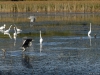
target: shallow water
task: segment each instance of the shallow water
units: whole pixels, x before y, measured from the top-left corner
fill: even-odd
[[[13,25],[10,30],[10,36],[12,37],[12,40],[9,36],[9,35],[3,35],[5,34],[1,32],[0,35],[0,49],[5,49],[6,51],[4,54],[2,50],[0,50],[0,74],[3,75],[99,75],[100,73],[100,57],[99,59],[100,53],[100,41],[99,43],[100,36],[99,31],[100,33],[100,27],[99,22],[96,22],[89,18],[97,19],[97,21],[98,21],[100,15],[98,14],[62,14],[64,13],[53,14],[33,13],[16,13],[13,14],[2,14],[0,18],[0,25],[6,24],[7,25],[5,29],[8,29],[11,24]],[[35,41],[32,42],[32,46],[31,46],[24,51],[20,48],[22,45],[23,39],[24,37],[31,38]],[[21,32],[17,35],[16,40],[13,38],[14,28],[12,28],[16,25],[18,28],[22,29],[22,32]],[[92,31],[91,38],[89,38],[87,34],[89,30],[89,25],[90,21],[92,24]],[[34,22],[30,23],[30,20],[28,18],[31,14],[31,16],[35,15],[36,17],[36,22]],[[40,45],[39,41],[40,37],[40,33],[39,32],[41,29],[43,41],[42,45]],[[95,39],[94,34],[98,34],[97,35]],[[74,16],[74,21],[73,19]],[[84,16],[84,20],[83,18]]]

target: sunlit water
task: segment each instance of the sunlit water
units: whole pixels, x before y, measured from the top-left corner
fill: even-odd
[[[33,13],[21,13],[19,14],[2,14],[2,16],[0,18],[0,26],[4,26],[2,25],[5,24],[7,25],[5,29],[8,29],[10,25],[14,25],[11,28],[10,32],[9,32],[12,39],[8,36],[10,35],[4,35],[1,31],[0,36],[0,74],[5,75],[99,75],[100,73],[100,41],[100,28],[99,30],[100,27],[99,22],[98,22],[92,21],[92,19],[90,18],[96,19],[98,20],[100,15],[96,14],[62,14],[64,13],[56,14],[47,14],[35,13],[36,19],[36,21],[31,23],[30,24],[30,19],[29,21],[28,17],[35,14]],[[31,46],[24,51],[20,48],[22,45],[23,39],[24,37],[31,38],[35,41],[32,42],[32,46]],[[16,40],[13,38],[14,28],[15,25],[23,31],[18,34],[17,35]],[[89,25],[90,21],[92,24],[92,29],[91,38],[89,38],[87,34],[89,30]],[[39,32],[41,29],[43,41],[42,45],[40,45],[39,41],[40,37],[40,33]],[[5,49],[6,51],[7,52],[3,53],[2,49]],[[94,35],[97,34],[96,38],[95,39]],[[74,20],[73,18],[74,15]]]

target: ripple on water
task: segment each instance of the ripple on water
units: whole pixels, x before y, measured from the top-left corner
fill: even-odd
[[[46,56],[48,54],[41,52],[28,52],[24,53],[30,56]]]
[[[57,45],[67,43],[69,42],[46,42],[42,45],[54,45],[52,46]]]

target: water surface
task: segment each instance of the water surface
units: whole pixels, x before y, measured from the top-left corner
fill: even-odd
[[[74,14],[56,13],[52,13],[48,14],[42,13],[12,13],[10,14],[1,14],[0,19],[0,26],[4,26],[2,25],[6,24],[6,26],[5,30],[9,28],[10,25],[14,25],[11,28],[9,33],[12,38],[12,39],[8,36],[10,35],[5,35],[1,31],[0,36],[0,74],[7,75],[54,75],[99,75],[100,73],[100,57],[99,59],[100,53],[100,41],[99,43],[100,36],[99,31],[100,33],[99,17],[100,19],[99,14]],[[24,51],[20,48],[22,45],[23,39],[24,37],[31,38],[35,41],[32,42],[32,46],[31,46]],[[14,29],[15,25],[23,31],[18,34],[17,33],[16,41],[13,37]],[[91,39],[90,36],[89,38],[87,34],[90,28],[89,27],[90,22],[92,24],[92,28]],[[30,16],[34,16],[35,14],[36,18],[36,21],[34,22],[29,22],[31,21],[27,18]],[[40,29],[42,33],[43,42],[41,46],[39,42],[40,36]],[[1,49],[5,49],[6,50],[5,55]],[[94,37],[95,33],[97,35],[96,38]]]

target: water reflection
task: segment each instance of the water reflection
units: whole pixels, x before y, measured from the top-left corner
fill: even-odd
[[[42,44],[40,44],[40,55],[42,51]]]
[[[12,47],[12,40],[4,39],[6,38],[1,37],[0,42],[0,47],[8,49],[7,51],[11,53],[7,53],[5,62],[8,66],[10,64],[11,60],[8,59],[12,58],[13,62],[11,67],[14,66],[22,66],[23,70],[23,71],[27,69],[25,68],[29,68],[27,71],[30,71],[31,68],[33,68],[33,64],[37,66],[34,66],[34,72],[38,72],[35,74],[40,74],[45,72],[42,71],[47,71],[46,74],[49,70],[49,72],[54,73],[53,70],[57,65],[58,67],[59,68],[55,70],[58,71],[65,71],[63,72],[69,71],[70,73],[73,72],[78,72],[79,74],[79,69],[83,70],[85,64],[87,69],[85,70],[92,71],[94,70],[91,70],[97,67],[90,67],[93,66],[94,66],[95,63],[99,63],[96,65],[100,65],[99,62],[100,61],[99,58],[98,60],[100,54],[99,49],[100,49],[99,45],[100,45],[99,33],[97,39],[91,39],[91,35],[87,36],[88,28],[89,26],[87,25],[88,21],[87,19],[88,17],[83,20],[82,19],[83,17],[80,18],[80,15],[68,16],[58,16],[38,16],[37,23],[35,22],[36,26],[35,24],[34,27],[29,27],[29,21],[27,20],[27,16],[22,17],[21,15],[17,17],[16,21],[15,21],[17,25],[22,26],[17,28],[22,28],[22,33],[18,36],[14,29],[13,39],[14,37],[14,45],[16,44],[16,50],[14,46]],[[31,47],[26,50],[22,55],[22,49],[20,52],[16,53],[21,45],[21,41],[23,36],[31,37],[35,40]],[[42,44],[41,40],[39,45],[39,31],[42,30],[43,30],[43,35],[42,35],[46,42],[45,42]],[[100,26],[98,25],[92,25],[95,27],[92,27],[94,31],[92,33],[100,32]],[[78,23],[76,22],[83,23],[84,20],[86,23],[84,27],[87,28],[86,30],[82,29],[83,25],[79,25],[73,24],[71,23]],[[92,42],[96,42],[96,46],[94,48],[94,45],[90,43]],[[91,48],[87,48],[87,45],[93,46]],[[30,57],[34,57],[33,61],[30,60]],[[90,64],[95,60],[97,60],[94,64]],[[9,20],[5,20],[8,21],[7,25],[10,24]],[[18,69],[20,68],[13,67],[14,69]],[[5,58],[5,54],[4,52],[2,56],[4,56]],[[61,57],[58,58],[58,57],[61,53]],[[87,72],[88,71],[83,71],[82,74],[85,72]],[[31,35],[26,33],[28,33],[31,32]],[[33,45],[34,43],[34,52],[33,49]],[[40,34],[40,40],[41,38],[41,32]],[[88,67],[87,65],[91,65],[91,66]],[[11,34],[13,33],[11,29]],[[67,65],[69,67],[64,67]],[[42,68],[45,70],[40,70]],[[3,42],[7,42],[8,43],[3,43]],[[41,26],[41,22],[42,20],[42,24]],[[0,63],[1,63],[0,65],[2,65],[1,61]],[[54,25],[51,25],[52,23]],[[39,49],[40,51],[40,52],[38,51]],[[75,67],[76,65],[77,67],[77,68]],[[74,16],[74,21],[73,19]],[[57,21],[56,23],[54,22]],[[82,37],[81,39],[79,38]],[[40,44],[40,49],[39,47]],[[80,64],[75,64],[78,63]],[[40,72],[42,73],[37,73]],[[53,23],[52,21],[53,19]],[[67,20],[68,22],[66,22]],[[51,24],[49,24],[50,22]],[[68,23],[68,25],[66,24]],[[17,42],[16,40],[17,38]],[[28,56],[27,54],[28,52]],[[97,59],[95,59],[96,57]],[[96,69],[95,71],[97,71]],[[70,75],[72,74],[68,74]],[[76,16],[78,17],[75,17]],[[48,24],[50,25],[47,25]],[[67,25],[64,25],[65,24]],[[16,27],[15,28],[16,30]],[[43,56],[40,56],[41,55]],[[2,71],[2,68],[1,69]]]
[[[15,27],[14,28],[14,32],[13,36],[14,40],[14,47],[16,45],[16,41],[17,33]]]
[[[91,35],[88,35],[88,36],[90,40],[90,47],[91,45]]]
[[[4,31],[4,35],[8,35],[10,39],[12,39],[11,35],[9,34],[11,33],[5,32]]]
[[[4,33],[4,30],[0,29],[0,32],[3,33]]]
[[[23,53],[22,60],[22,65],[27,68],[33,68],[31,62],[30,64],[30,59],[28,55],[24,54]]]
[[[1,49],[3,53],[3,54],[2,58],[5,59],[6,55],[6,50],[5,49]]]

